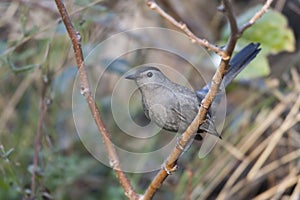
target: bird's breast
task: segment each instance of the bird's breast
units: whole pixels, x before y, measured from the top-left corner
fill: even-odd
[[[150,93],[142,95],[143,106],[144,108],[145,114],[149,119],[154,121],[157,125],[167,130],[172,131],[178,131],[181,122],[185,120],[185,116],[180,115],[182,107],[185,105],[181,105],[184,101],[181,99],[182,95],[170,90],[166,89],[161,89],[159,90],[155,90]]]

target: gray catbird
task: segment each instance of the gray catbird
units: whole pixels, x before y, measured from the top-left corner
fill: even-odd
[[[133,73],[124,78],[135,80],[136,83],[142,96],[142,104],[146,117],[155,122],[156,124],[164,129],[174,132],[184,132],[193,120],[198,112],[200,103],[207,93],[210,87],[211,83],[208,84],[198,91],[193,91],[188,88],[173,82],[166,77],[159,69],[152,66],[145,66],[139,68]],[[252,60],[253,60],[260,51],[259,44],[251,43],[245,47],[237,54],[233,58],[230,62],[229,70],[225,75],[222,82],[221,87],[226,87],[247,65]],[[214,113],[212,106],[207,115],[204,123],[200,125],[195,138],[198,139],[202,139],[200,133],[206,132],[221,138],[219,133],[217,132],[212,115]]]

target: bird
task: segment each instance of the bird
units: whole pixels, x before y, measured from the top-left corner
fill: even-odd
[[[147,65],[138,68],[124,78],[131,80],[134,80],[141,94],[143,110],[147,118],[154,121],[155,124],[168,131],[183,133],[189,126],[196,116],[200,107],[200,104],[209,90],[212,83],[209,83],[199,90],[194,91],[186,87],[171,81],[168,77],[164,75],[160,69],[152,65]],[[259,44],[250,43],[234,56],[229,63],[229,68],[227,72],[224,76],[220,86],[226,88],[231,81],[253,60],[260,51]],[[221,135],[217,131],[213,114],[214,114],[213,106],[211,106],[203,123],[199,126],[194,138],[197,140],[202,140],[201,133],[208,133],[222,139]]]

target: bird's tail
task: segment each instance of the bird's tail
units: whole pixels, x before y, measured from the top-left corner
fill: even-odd
[[[259,47],[260,45],[259,43],[253,44],[255,43],[250,43],[234,56],[231,60],[229,64],[229,69],[228,71],[223,78],[221,86],[221,88],[226,88],[231,81],[251,62],[261,50]],[[202,100],[204,98],[208,91],[211,86],[211,82],[201,89],[196,91],[198,98]]]
[[[250,43],[234,56],[231,60],[229,64],[229,69],[227,73],[225,75],[222,82],[222,86],[226,88],[231,81],[251,62],[256,56],[260,51],[261,49],[259,48],[260,44],[259,43],[253,44],[255,43]]]
[[[259,43],[255,44],[254,43],[250,43],[232,58],[229,64],[229,69],[228,71],[225,75],[222,81],[221,87],[222,87],[226,88],[229,83],[251,62],[261,50],[259,47],[260,45]],[[199,133],[204,132],[210,133],[210,134],[218,136],[221,138],[220,134],[218,133],[215,127],[215,122],[213,116],[211,119],[210,115],[214,116],[215,109],[213,108],[214,106],[212,105],[207,116],[206,123],[205,123],[200,126],[198,131]],[[209,83],[200,90],[197,90],[196,93],[200,102],[204,98],[208,91],[211,85],[211,83]],[[214,102],[219,101],[220,101],[221,96],[217,96]]]

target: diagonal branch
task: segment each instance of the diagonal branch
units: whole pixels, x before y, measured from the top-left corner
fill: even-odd
[[[210,43],[205,39],[202,39],[198,37],[189,29],[185,23],[177,21],[173,17],[168,14],[153,0],[149,0],[148,2],[147,0],[147,5],[153,10],[154,10],[164,18],[174,25],[180,29],[188,36],[192,43],[196,43],[208,49],[209,50],[213,51],[219,55],[224,59],[228,59],[224,53],[221,48],[217,47],[217,46]]]
[[[262,17],[264,13],[266,13],[268,9],[273,1],[274,0],[267,0],[261,9],[250,19],[248,23],[245,24],[241,27],[239,32],[242,33],[248,28],[254,24],[258,19]]]
[[[110,134],[108,133],[100,116],[100,113],[92,95],[88,81],[87,75],[85,67],[81,45],[81,37],[80,33],[75,30],[65,7],[61,0],[55,0],[56,4],[68,33],[72,43],[79,72],[80,82],[81,86],[80,87],[81,93],[86,99],[86,101],[89,106],[91,113],[98,128],[98,130],[102,138],[106,148],[111,166],[114,170],[124,190],[126,196],[130,199],[140,199],[139,195],[135,192],[126,175],[122,170],[119,159],[116,152],[115,148],[110,138]]]
[[[231,4],[229,0],[223,0],[223,11],[229,22],[231,31],[231,35],[226,45],[225,49],[212,49],[221,56],[222,59],[217,70],[212,79],[212,84],[207,94],[203,100],[202,100],[200,108],[197,115],[193,121],[187,129],[182,135],[178,143],[169,156],[165,161],[164,168],[160,170],[148,187],[144,195],[144,200],[152,199],[153,196],[160,187],[164,181],[170,173],[168,172],[176,170],[176,163],[185,148],[189,142],[193,138],[194,134],[197,130],[199,125],[203,123],[205,119],[209,109],[213,101],[216,96],[223,78],[229,66],[230,59],[235,46],[238,39],[246,29],[252,26],[260,17],[255,16],[262,16],[266,11],[272,1],[272,0],[267,1],[259,13],[262,14],[256,14],[252,19],[250,25],[244,25],[242,29],[238,28],[235,16],[234,16]],[[166,19],[179,28],[188,36],[199,44],[209,49],[210,46],[214,47],[215,46],[210,44],[205,40],[207,43],[200,42],[204,40],[197,38],[194,34],[190,34],[190,30],[186,26],[185,24],[178,22],[159,7],[153,0],[147,2],[148,6],[157,12]]]

